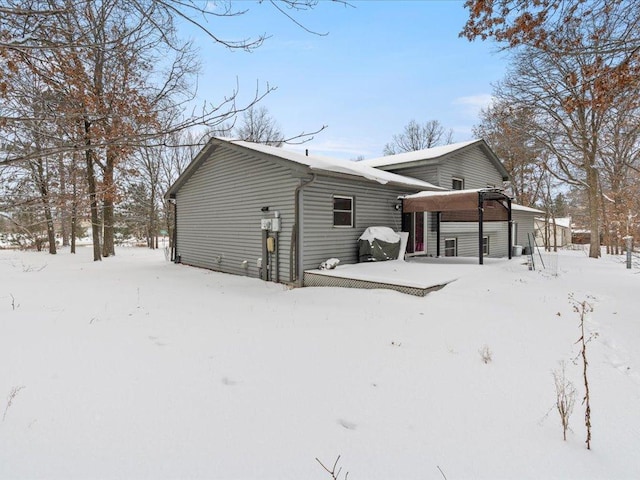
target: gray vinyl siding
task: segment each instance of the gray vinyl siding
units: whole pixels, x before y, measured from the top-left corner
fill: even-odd
[[[528,246],[528,238],[527,234],[534,234],[534,219],[537,213],[531,212],[527,212],[516,210],[512,210],[512,221],[517,224],[516,231],[516,237],[513,241],[514,245]]]
[[[180,189],[177,194],[178,229],[177,252],[182,263],[229,273],[258,277],[257,259],[262,255],[260,219],[264,217],[261,207],[270,206],[270,218],[276,210],[281,213],[282,229],[279,235],[280,281],[286,281],[289,277],[289,251],[292,227],[294,222],[294,192],[299,182],[291,177],[291,172],[285,167],[250,156],[233,149],[222,146],[216,150],[214,157],[205,160]],[[248,261],[248,270],[241,267],[244,260]]]
[[[439,166],[439,186],[452,189],[452,178],[459,178],[464,180],[464,189],[471,189],[486,188],[489,184],[502,189],[502,177],[498,171],[488,158],[483,154],[479,148],[474,148],[455,154],[449,158]]]
[[[464,189],[471,189],[486,188],[489,184],[501,189],[503,184],[502,176],[491,161],[482,151],[478,145],[477,147],[464,150],[453,154],[433,164],[401,168],[388,167],[383,169],[399,174],[419,179],[447,189],[452,189],[452,181],[454,177],[464,180]]]
[[[474,222],[442,222],[441,227],[440,250],[442,256],[444,256],[444,241],[448,238],[457,238],[458,256],[463,257],[478,257],[479,249],[478,224]],[[489,253],[488,257],[499,258],[508,256],[508,231],[507,222],[485,222],[483,225],[483,236],[489,236]],[[437,236],[436,232],[429,229],[428,236],[428,240],[427,255],[436,256],[437,252]]]
[[[444,188],[451,189],[453,177],[464,180],[464,189],[486,188],[489,184],[501,189],[503,184],[502,176],[495,166],[478,146],[455,153],[434,164],[393,169],[388,169],[393,172],[423,180]],[[477,257],[479,248],[478,241],[478,224],[473,222],[441,223],[441,232],[440,253],[444,255],[444,238],[457,238],[458,256]],[[507,222],[485,222],[483,226],[483,235],[489,237],[489,257],[503,257],[508,256],[508,249]],[[431,224],[432,216],[427,214],[427,255],[435,256],[437,252],[437,236],[434,228]]]
[[[427,165],[411,167],[396,170],[392,169],[391,172],[425,181],[437,186],[439,186],[440,180],[439,176],[438,165]],[[450,188],[452,186],[447,184],[446,188]]]
[[[401,213],[393,207],[400,203],[397,196],[411,192],[374,183],[366,183],[326,177],[321,177],[302,191],[302,214],[304,218],[302,237],[303,270],[314,269],[324,260],[334,257],[340,259],[342,264],[357,263],[358,257],[357,240],[368,226],[387,226],[396,231],[401,231]],[[333,195],[354,197],[355,224],[353,228],[333,227]]]

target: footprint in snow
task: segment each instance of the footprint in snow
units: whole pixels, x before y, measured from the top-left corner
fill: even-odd
[[[343,419],[338,419],[337,422],[340,425],[344,428],[350,430],[354,430],[357,428],[357,424],[353,423]]]
[[[238,382],[231,379],[227,377],[223,377],[221,381],[222,383],[223,384],[227,386],[234,386],[238,384]]]
[[[148,336],[149,339],[156,345],[162,347],[162,346],[166,346],[168,344],[159,340],[159,338],[154,336]]]

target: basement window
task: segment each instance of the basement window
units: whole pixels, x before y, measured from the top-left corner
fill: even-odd
[[[490,251],[489,246],[489,238],[490,237],[487,236],[483,237],[483,255],[489,255]]]
[[[337,196],[333,196],[333,227],[345,227],[349,228],[354,226],[354,211],[353,207],[354,203],[354,198],[350,196]]]
[[[446,238],[444,241],[444,256],[447,257],[453,257],[457,256],[457,238]]]

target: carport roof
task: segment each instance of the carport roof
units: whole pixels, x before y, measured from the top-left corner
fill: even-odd
[[[403,212],[440,212],[463,211],[474,210],[478,208],[479,201],[486,200],[509,200],[508,196],[498,189],[472,189],[468,190],[457,190],[442,192],[425,191],[410,195],[403,196]]]

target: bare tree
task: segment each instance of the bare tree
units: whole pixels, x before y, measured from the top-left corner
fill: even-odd
[[[497,0],[492,1],[478,0],[466,0],[465,6],[469,11],[469,17],[460,35],[471,40],[492,38],[510,48],[522,46],[531,46],[554,54],[567,55],[590,53],[620,54],[627,60],[634,56],[640,48],[640,34],[638,27],[640,20],[640,11],[634,3],[627,0]],[[613,32],[597,45],[589,45],[588,40],[591,20],[598,17],[607,17],[613,26]]]
[[[602,131],[599,153],[601,164],[599,171],[599,179],[601,187],[601,198],[604,238],[606,245],[607,253],[620,254],[623,243],[622,236],[638,233],[628,230],[628,218],[630,212],[637,211],[640,194],[640,186],[638,182],[640,171],[640,106],[637,93],[629,92],[616,103],[611,119],[604,127]]]
[[[541,198],[544,165],[541,159],[542,152],[531,132],[535,123],[532,110],[528,108],[519,108],[502,101],[497,101],[490,106],[481,110],[480,117],[481,123],[473,128],[473,132],[476,137],[485,139],[503,163],[511,178],[510,187],[516,202],[522,205],[533,207]]]
[[[233,131],[232,135],[242,140],[251,142],[260,143],[278,147],[282,145],[285,139],[275,119],[269,113],[268,109],[263,106],[255,106],[255,105],[245,110],[241,115],[241,123]]]
[[[114,214],[119,195],[116,179],[120,171],[137,149],[168,145],[172,133],[184,131],[195,126],[215,127],[232,120],[236,114],[246,111],[273,89],[269,86],[256,88],[254,96],[242,106],[237,105],[239,86],[217,104],[206,103],[200,108],[188,108],[196,95],[194,77],[199,66],[192,45],[178,39],[175,20],[185,21],[204,31],[215,44],[228,49],[250,51],[260,46],[268,36],[262,35],[252,38],[228,39],[219,37],[211,29],[209,21],[241,15],[248,11],[244,3],[222,2],[213,10],[205,3],[170,0],[105,0],[101,2],[86,0],[6,0],[0,8],[3,19],[0,30],[0,98],[6,98],[12,87],[22,81],[23,71],[37,77],[49,94],[43,109],[26,114],[0,101],[0,166],[52,158],[68,162],[82,162],[92,226],[94,261],[114,254]],[[294,17],[296,11],[310,9],[316,6],[317,0],[274,0],[267,3],[304,28]],[[38,128],[39,148],[18,148],[26,130],[33,134],[34,125]],[[79,173],[80,168],[71,168],[69,172]],[[171,115],[171,122],[159,121]],[[84,192],[74,184],[74,192]]]
[[[383,151],[383,155],[392,155],[400,153],[420,150],[442,145],[453,143],[453,131],[445,129],[438,120],[430,120],[422,124],[412,119],[404,128],[402,133],[393,135],[392,141],[386,144]]]
[[[580,347],[580,352],[578,356],[581,357],[583,370],[583,379],[585,390],[585,394],[582,402],[585,407],[585,415],[584,417],[587,434],[585,442],[588,450],[591,448],[591,420],[590,387],[587,372],[588,365],[587,352],[587,344],[598,334],[592,334],[587,337],[585,333],[584,323],[588,316],[594,309],[592,304],[585,300],[579,301],[571,294],[569,298],[573,305],[573,309],[578,315],[580,319],[580,337],[576,342]]]
[[[556,393],[556,408],[560,417],[563,430],[563,440],[566,441],[569,428],[569,419],[574,409],[576,391],[572,382],[566,378],[566,364],[564,361],[560,363],[560,368],[553,371],[553,375]]]
[[[620,74],[619,69],[627,70],[629,66],[620,65],[619,58],[602,55],[555,55],[540,49],[526,48],[514,55],[513,66],[509,74],[496,91],[496,96],[502,101],[520,108],[530,108],[535,119],[535,127],[530,132],[537,145],[545,149],[548,155],[545,168],[561,181],[585,190],[587,195],[591,236],[590,257],[600,257],[599,233],[600,229],[600,186],[598,178],[599,158],[603,128],[611,120],[616,103],[629,93],[629,86],[615,81],[607,86],[601,85]],[[595,33],[590,38],[590,50],[598,38]]]
[[[492,38],[515,51],[514,67],[497,94],[503,101],[532,109],[536,120],[535,141],[548,151],[551,162],[547,169],[559,179],[584,190],[588,199],[589,227],[591,232],[590,257],[600,256],[600,222],[607,209],[603,205],[600,153],[602,149],[604,127],[616,117],[616,105],[629,95],[638,103],[640,64],[640,11],[634,3],[622,0],[499,0],[488,2],[481,0],[466,0],[470,15],[461,35],[471,40]]]
[[[236,39],[220,37],[211,28],[222,19],[244,15],[250,10],[245,2],[219,2],[213,10],[207,2],[185,2],[178,0],[109,0],[106,7],[89,0],[6,0],[0,11],[4,20],[0,27],[0,54],[6,60],[0,63],[0,98],[19,76],[16,66],[21,62],[38,67],[39,56],[60,52],[63,59],[77,55],[77,60],[91,59],[95,61],[110,54],[121,55],[120,60],[126,58],[122,51],[134,41],[155,36],[151,41],[136,44],[145,48],[137,54],[145,59],[144,65],[154,71],[143,75],[146,87],[153,82],[155,87],[149,101],[157,107],[161,100],[179,106],[184,114],[175,120],[168,131],[125,131],[106,139],[93,138],[91,144],[93,149],[103,149],[115,145],[127,148],[147,146],[152,142],[160,146],[167,133],[185,130],[195,126],[214,128],[249,108],[274,89],[270,85],[256,87],[254,96],[243,105],[237,105],[239,84],[218,103],[206,103],[195,109],[191,103],[195,97],[195,85],[188,84],[197,66],[195,55],[190,43],[181,41],[176,37],[175,22],[179,19],[203,31],[215,45],[232,50],[251,51],[260,47],[267,38],[268,34]],[[263,3],[268,7],[274,8],[305,30],[316,34],[296,20],[295,12],[312,9],[318,4],[317,0],[274,0]],[[57,144],[47,149],[46,154],[69,153],[85,150],[74,140],[61,139]],[[35,152],[16,153],[6,149],[0,152],[0,165],[37,157],[43,155]],[[2,112],[0,123],[23,121],[23,117]],[[113,25],[113,17],[124,15],[126,25],[122,28]],[[111,29],[101,33],[96,27],[105,22],[112,22]],[[299,134],[288,140],[292,143],[317,132]],[[84,13],[91,16],[90,21],[74,22]],[[61,117],[60,112],[51,111],[52,116],[58,121]],[[331,0],[335,4],[350,5],[344,0]],[[105,11],[107,15],[95,15],[98,10]],[[256,9],[264,2],[256,1]]]

